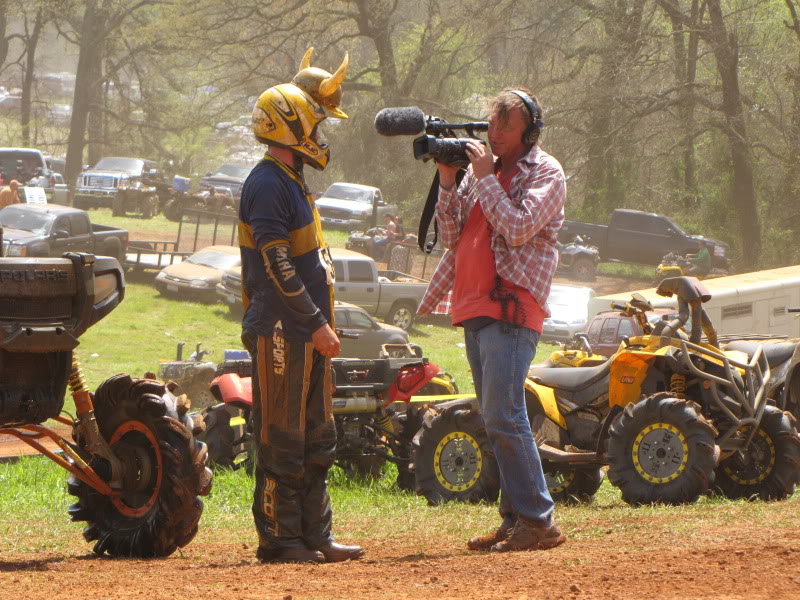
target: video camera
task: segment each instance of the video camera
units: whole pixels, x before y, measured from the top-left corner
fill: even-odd
[[[378,112],[375,118],[375,128],[379,134],[386,136],[426,134],[413,139],[414,159],[427,161],[432,159],[440,163],[452,166],[467,167],[470,162],[466,152],[466,144],[471,141],[487,145],[484,141],[477,137],[475,132],[488,130],[488,122],[449,123],[440,117],[426,116],[418,107],[401,107],[399,108],[385,108]],[[464,130],[468,137],[457,137],[454,130]]]

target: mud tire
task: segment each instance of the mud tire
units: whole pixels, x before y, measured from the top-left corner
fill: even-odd
[[[414,492],[416,488],[416,477],[411,468],[411,462],[413,458],[413,440],[417,433],[421,430],[425,416],[436,410],[427,405],[419,406],[412,404],[405,412],[397,416],[394,423],[395,429],[399,430],[397,454],[399,458],[407,459],[407,462],[397,465],[398,473],[396,483],[398,488],[403,491]]]
[[[595,494],[601,485],[604,478],[604,472],[600,469],[583,469],[553,468],[545,471],[545,476],[552,499],[556,502],[571,505],[591,502]]]
[[[759,429],[750,446],[744,459],[737,454],[722,461],[717,469],[714,488],[727,498],[736,499],[742,498],[769,500],[782,500],[792,495],[796,486],[800,481],[800,438],[794,425],[794,420],[788,414],[773,406],[766,406]]]
[[[203,506],[201,498],[210,492],[213,475],[207,467],[207,452],[205,444],[194,439],[192,432],[194,424],[189,414],[179,414],[176,399],[167,393],[164,385],[153,380],[133,379],[127,375],[118,375],[102,383],[94,396],[95,415],[101,433],[125,464],[134,466],[125,479],[125,492],[118,501],[99,493],[72,475],[68,479],[68,491],[79,499],[68,511],[73,521],[87,521],[83,536],[88,542],[95,541],[94,552],[100,555],[145,558],[168,556],[191,541],[197,533]],[[101,474],[110,472],[107,462],[96,457],[91,459],[93,467]],[[86,441],[74,435],[80,449],[86,452]],[[122,425],[136,427],[125,432]]]
[[[432,412],[425,416],[422,427],[413,438],[413,470],[416,482],[416,493],[425,497],[431,506],[453,501],[476,503],[482,501],[495,502],[500,492],[499,470],[479,412],[457,405],[446,408],[442,413]]]
[[[205,427],[204,440],[208,447],[209,462],[212,467],[234,469],[244,468],[249,473],[253,472],[254,456],[254,443],[249,439],[239,444],[235,442],[244,436],[246,425],[233,425],[231,421],[234,417],[241,414],[237,408],[224,404],[217,404],[202,411],[202,417]],[[245,457],[237,461],[239,456]]]
[[[632,505],[659,503],[676,505],[694,502],[713,482],[715,465],[718,449],[715,443],[717,431],[700,413],[698,407],[693,403],[663,392],[628,405],[610,427],[608,447],[609,481],[620,489],[624,501]]]

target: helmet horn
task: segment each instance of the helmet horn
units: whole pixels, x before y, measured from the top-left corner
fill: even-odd
[[[339,89],[343,82],[347,71],[349,59],[346,52],[344,58],[340,66],[332,76],[324,79],[319,86],[319,95],[324,98],[329,96],[336,92],[337,89]]]
[[[300,65],[299,70],[302,70],[310,67],[311,57],[313,53],[314,49],[313,47],[309,47],[305,53],[301,61]]]

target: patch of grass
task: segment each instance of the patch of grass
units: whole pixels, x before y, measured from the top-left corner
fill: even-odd
[[[627,278],[640,280],[648,282],[652,281],[655,275],[655,268],[650,266],[625,263],[607,262],[602,262],[598,267],[598,274],[602,275]]]
[[[606,481],[591,505],[557,506],[557,520],[572,540],[607,538],[617,551],[645,551],[707,542],[708,531],[715,531],[716,541],[740,539],[741,527],[755,525],[795,529],[800,525],[800,493],[786,501],[767,503],[729,500],[713,496],[705,497],[691,505],[630,507],[622,502],[619,492]],[[366,483],[347,479],[341,470],[334,468],[329,475],[335,518],[334,529],[345,540],[369,540],[373,545],[412,537],[421,557],[444,538],[459,544],[472,532],[482,532],[497,524],[497,506],[492,504],[471,505],[454,503],[430,508],[423,498],[395,489],[394,468],[389,466],[383,479]],[[16,463],[0,465],[0,547],[15,552],[66,551],[89,552],[91,547],[79,536],[84,523],[70,523],[65,509],[75,500],[66,491],[64,483],[66,474],[54,464],[42,457],[27,457]],[[204,500],[205,507],[197,540],[209,543],[256,542],[251,510],[254,479],[242,471],[223,471],[216,472],[212,494]]]

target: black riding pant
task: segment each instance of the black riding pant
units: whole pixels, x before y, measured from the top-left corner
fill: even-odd
[[[253,512],[259,536],[259,557],[266,559],[286,548],[300,546],[316,549],[333,539],[331,534],[332,512],[327,486],[327,474],[335,459],[336,432],[332,411],[332,386],[330,361],[316,351],[312,343],[285,341],[279,322],[271,337],[243,334],[242,339],[253,358],[253,433],[256,445],[256,484],[254,496]]]

